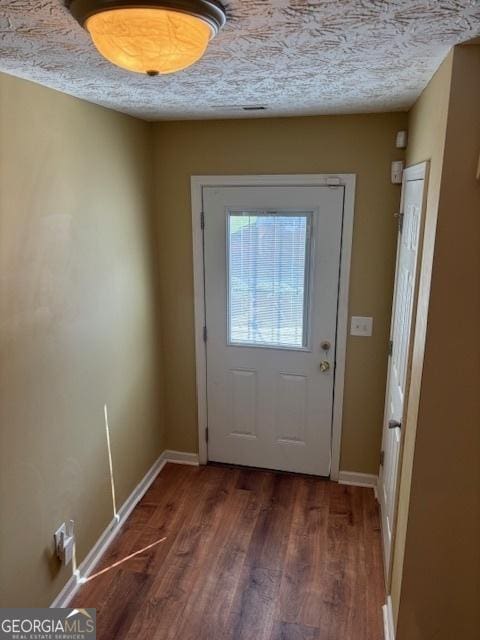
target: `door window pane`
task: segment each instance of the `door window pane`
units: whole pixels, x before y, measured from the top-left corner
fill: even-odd
[[[311,213],[296,213],[230,212],[228,218],[229,314],[229,340],[230,344],[299,348],[306,347],[307,319],[308,272]]]

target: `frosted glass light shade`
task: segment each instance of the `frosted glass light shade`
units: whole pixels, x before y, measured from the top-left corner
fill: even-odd
[[[167,74],[186,68],[201,58],[205,52],[213,32],[208,23],[198,17],[181,12],[157,8],[120,8],[100,12],[89,17],[85,24],[98,51],[107,59],[119,67],[138,73]]]

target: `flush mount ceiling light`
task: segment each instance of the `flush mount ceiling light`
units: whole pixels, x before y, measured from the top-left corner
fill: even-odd
[[[206,50],[209,40],[214,37],[224,24],[226,19],[224,7],[215,0],[72,0],[69,7],[72,14],[89,33],[98,51],[113,64],[133,72],[144,73],[152,76],[176,72],[191,65],[202,57]]]

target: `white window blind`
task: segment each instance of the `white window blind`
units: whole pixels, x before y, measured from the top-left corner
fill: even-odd
[[[311,214],[307,213],[300,214],[251,212],[230,212],[228,217],[229,313],[229,342],[233,344],[299,348],[306,347],[306,331],[308,280],[309,246]]]

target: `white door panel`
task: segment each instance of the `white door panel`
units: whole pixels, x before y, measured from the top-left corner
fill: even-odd
[[[207,187],[203,191],[205,223],[204,236],[207,348],[208,456],[210,460],[329,476],[330,467],[334,361],[343,202],[343,187]],[[320,369],[321,360],[330,362],[330,369],[324,373]],[[331,345],[327,353],[320,345],[326,339]]]
[[[392,314],[391,337],[392,347],[388,373],[382,446],[383,458],[379,480],[379,495],[381,511],[386,574],[388,579],[390,568],[390,559],[395,519],[401,444],[401,427],[404,415],[406,387],[410,353],[410,339],[414,314],[415,292],[417,277],[417,263],[424,188],[425,167],[419,175],[418,166],[405,171],[402,193],[403,222],[398,242],[394,300]]]

